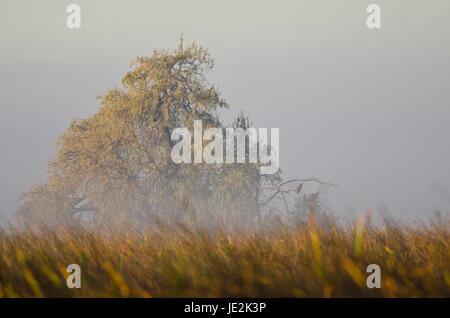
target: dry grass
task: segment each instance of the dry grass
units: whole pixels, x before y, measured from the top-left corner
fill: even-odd
[[[344,226],[336,224],[317,226],[311,221],[288,226],[278,223],[257,232],[236,230],[231,236],[224,231],[210,232],[202,230],[191,230],[186,227],[161,226],[141,232],[122,229],[117,231],[82,231],[63,228],[56,231],[41,229],[40,233],[14,230],[0,233],[0,297],[225,297],[233,296],[254,297],[450,297],[450,262],[449,221],[436,225],[409,227],[404,225],[372,227],[362,220],[352,225]],[[66,266],[73,263],[80,264],[82,271],[82,288],[77,290],[66,288]],[[373,263],[380,264],[382,272],[382,289],[367,289],[366,284],[366,266]]]

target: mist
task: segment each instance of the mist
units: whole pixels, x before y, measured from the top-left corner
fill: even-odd
[[[174,48],[182,34],[187,42],[194,41],[208,49],[215,60],[215,67],[208,79],[217,85],[231,107],[221,115],[229,122],[241,110],[252,119],[255,127],[278,127],[280,131],[280,166],[284,177],[316,177],[339,186],[321,194],[337,215],[355,216],[369,209],[403,218],[428,218],[436,209],[448,214],[450,191],[450,149],[448,139],[450,135],[450,93],[448,89],[450,69],[450,23],[448,19],[449,1],[398,1],[382,4],[383,25],[380,30],[368,30],[365,25],[367,1],[269,1],[223,2],[199,1],[187,4],[182,1],[76,1],[82,7],[82,26],[80,30],[68,30],[65,25],[67,1],[3,1],[0,6],[0,105],[1,109],[0,126],[0,222],[13,214],[18,199],[30,186],[44,177],[48,161],[54,156],[56,138],[63,133],[73,119],[86,117],[99,110],[97,96],[118,85],[134,57],[151,55],[154,48]]]

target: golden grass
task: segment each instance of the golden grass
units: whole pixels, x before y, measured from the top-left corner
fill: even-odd
[[[450,261],[449,222],[424,226],[386,225],[372,228],[365,220],[352,225],[330,224],[326,226],[319,226],[311,222],[286,226],[280,222],[256,231],[234,229],[233,233],[222,230],[214,232],[182,226],[157,226],[141,232],[125,229],[114,231],[82,231],[63,228],[53,231],[41,228],[39,232],[11,230],[7,232],[0,232],[0,297],[227,297],[231,296],[254,297],[450,297]],[[66,266],[74,263],[81,265],[82,289],[70,289],[66,288]],[[370,289],[366,287],[366,266],[373,263],[381,266],[382,289]]]

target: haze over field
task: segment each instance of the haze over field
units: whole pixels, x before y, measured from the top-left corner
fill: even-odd
[[[326,195],[329,205],[340,215],[357,214],[370,207],[399,216],[427,218],[436,208],[448,213],[450,202],[450,124],[450,92],[448,88],[450,72],[450,3],[446,1],[399,1],[382,3],[382,30],[368,30],[365,25],[365,7],[374,1],[231,1],[195,1],[76,1],[82,8],[82,30],[68,30],[65,25],[67,1],[29,1],[4,1],[0,3],[0,150],[0,210],[4,216],[11,215],[17,198],[44,175],[48,159],[54,156],[54,143],[74,118],[83,118],[96,112],[99,106],[96,96],[119,84],[134,57],[151,55],[154,48],[175,48],[182,33],[188,42],[194,41],[207,48],[216,62],[210,80],[218,85],[233,111],[222,113],[229,122],[240,108],[253,119],[255,127],[280,127],[281,157],[280,167],[286,176],[315,177],[340,185]]]

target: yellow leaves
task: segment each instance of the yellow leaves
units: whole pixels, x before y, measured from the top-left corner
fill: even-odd
[[[332,296],[333,288],[331,286],[327,285],[325,285],[324,290],[324,292],[323,297],[326,298],[330,298]]]
[[[313,225],[310,229],[310,238],[314,256],[313,269],[316,274],[322,281],[326,281],[324,266],[322,255],[318,234],[316,229]]]
[[[232,246],[233,246],[233,243],[231,238],[228,234],[227,239],[228,239],[228,243]]]
[[[344,257],[342,261],[342,264],[345,270],[356,284],[361,287],[365,287],[365,279],[362,273],[362,270],[357,266],[355,264],[350,258],[346,257]]]
[[[116,271],[114,266],[109,262],[106,262],[103,266],[103,267],[108,274],[119,289],[122,297],[128,297],[130,294],[130,290],[122,276],[121,276],[119,272]]]
[[[363,242],[364,221],[362,217],[360,217],[357,222],[356,228],[355,231],[355,235],[354,242],[355,240],[354,247],[354,253],[357,258],[361,256]]]
[[[4,296],[12,298],[18,298],[22,296],[23,298],[23,295],[19,295],[12,286],[11,282],[10,284],[9,282],[4,288]]]
[[[445,270],[444,274],[444,278],[446,283],[449,288],[450,288],[450,272],[449,270]]]
[[[404,229],[409,235],[401,235],[392,229],[385,235],[380,229],[364,233],[364,243],[388,239],[389,247],[384,244],[366,244],[359,257],[355,257],[354,248],[355,229],[334,224],[337,229],[322,228],[318,225],[287,226],[279,224],[277,230],[254,233],[241,224],[232,234],[221,228],[213,233],[196,228],[157,225],[138,234],[132,228],[111,232],[98,231],[82,235],[71,229],[60,229],[57,235],[49,231],[37,236],[26,233],[22,234],[0,232],[2,251],[0,255],[0,297],[43,296],[124,297],[128,296],[149,297],[191,297],[195,296],[212,297],[236,295],[254,297],[417,297],[447,297],[450,284],[449,245],[442,244],[441,233],[429,232],[418,232],[412,229]],[[65,285],[66,265],[74,262],[82,267],[82,294],[67,289]],[[366,288],[367,264],[378,263],[381,268],[381,289],[370,289]],[[331,235],[341,235],[337,239]],[[393,254],[386,252],[387,247]]]
[[[32,272],[28,267],[26,263],[26,258],[23,252],[19,249],[17,249],[16,252],[16,257],[18,262],[21,266],[24,274],[24,276],[29,286],[32,290],[34,294],[34,296],[38,297],[42,297],[44,296],[36,279]]]
[[[44,264],[42,267],[42,271],[47,278],[55,285],[59,287],[61,287],[63,284],[60,278],[57,274],[52,271],[50,267]],[[64,271],[65,273],[65,268]]]
[[[385,251],[392,255],[396,254],[394,252],[394,251],[387,246],[385,247]]]
[[[295,297],[300,298],[304,298],[308,297],[306,293],[302,290],[298,288],[294,287],[292,291],[292,292],[294,296]]]
[[[320,244],[317,232],[315,228],[313,228],[310,230],[310,234],[311,242],[314,254],[315,261],[318,263],[322,263],[322,256],[321,251]]]

